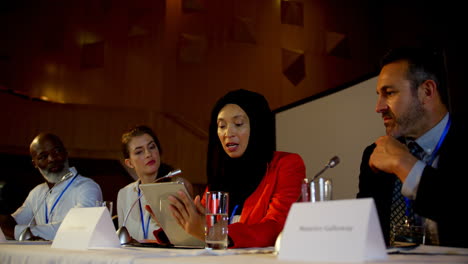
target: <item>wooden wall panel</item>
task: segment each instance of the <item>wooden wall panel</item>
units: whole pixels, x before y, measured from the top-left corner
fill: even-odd
[[[265,95],[273,109],[283,107],[354,81],[376,70],[379,57],[391,44],[420,43],[445,44],[449,39],[444,20],[424,20],[417,17],[418,13],[435,15],[439,9],[450,15],[449,9],[427,4],[423,7],[396,2],[386,3],[364,0],[351,2],[340,0],[293,0],[302,6],[302,23],[281,24],[281,0],[199,0],[200,8],[183,10],[182,0],[110,1],[87,1],[71,0],[66,2],[25,0],[18,3],[11,1],[9,12],[0,13],[2,40],[0,44],[0,87],[30,99],[19,99],[3,92],[0,97],[3,116],[0,134],[0,149],[5,152],[26,152],[30,141],[41,130],[60,131],[75,156],[95,158],[120,158],[119,141],[120,133],[132,123],[145,123],[153,126],[160,137],[165,150],[164,156],[174,167],[183,166],[188,176],[196,182],[204,182],[205,168],[206,136],[211,108],[218,98],[230,90],[242,88],[257,91]],[[304,52],[305,77],[295,85],[282,74],[282,49]],[[104,42],[102,67],[80,68],[83,45]],[[180,36],[192,36],[203,40],[195,60],[180,61]],[[31,99],[42,97],[65,104],[40,103]],[[459,46],[450,41],[452,56],[457,56]],[[392,19],[396,13],[400,16],[398,22]],[[233,31],[243,33],[234,37]],[[346,41],[334,43],[338,38]],[[414,12],[422,7],[424,12]]]
[[[13,153],[25,155],[29,155],[29,145],[34,137],[41,132],[53,132],[61,137],[68,150],[71,157],[78,158],[85,158],[122,160],[120,141],[121,134],[130,127],[137,124],[146,124],[153,128],[160,140],[164,152],[161,159],[175,167],[181,168],[188,179],[195,183],[202,183],[206,182],[205,171],[206,150],[207,136],[202,132],[196,132],[187,121],[176,117],[169,118],[163,113],[138,109],[121,108],[85,105],[65,105],[27,100],[7,93],[0,93],[0,111],[4,113],[1,124],[4,129],[0,129],[0,153]]]

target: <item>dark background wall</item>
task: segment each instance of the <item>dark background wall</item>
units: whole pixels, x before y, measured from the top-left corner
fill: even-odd
[[[39,184],[45,182],[39,171],[32,166],[30,157],[26,155],[14,155],[1,153],[0,156],[0,167],[2,167],[0,191],[0,214],[11,213],[15,211],[22,204],[30,190]],[[133,179],[117,160],[87,159],[70,158],[70,165],[75,167],[81,175],[91,178],[101,186],[104,200],[110,200],[116,202],[118,190],[126,185],[133,180]],[[114,206],[113,213],[116,214],[116,206]]]
[[[103,187],[105,195],[116,196],[115,190],[134,179],[121,176],[119,141],[122,130],[137,123],[149,124],[158,132],[164,150],[163,161],[181,169],[189,180],[202,186],[205,182],[205,159],[209,113],[216,99],[229,90],[241,88],[257,91],[265,95],[273,109],[279,109],[307,101],[325,92],[331,92],[377,72],[379,59],[388,48],[410,44],[439,47],[445,51],[449,75],[451,107],[455,113],[467,114],[462,101],[468,95],[462,84],[466,61],[464,9],[450,2],[343,0],[294,0],[288,1],[252,0],[68,0],[5,0],[0,2],[0,109],[1,113],[0,148],[5,163],[0,172],[0,182],[15,176],[24,161],[12,162],[19,156],[26,161],[30,142],[38,132],[48,130],[61,136],[73,159],[93,160],[83,166]],[[21,188],[27,189],[25,182],[32,183],[42,178],[35,171],[21,175]],[[122,182],[115,183],[105,178],[122,177]]]

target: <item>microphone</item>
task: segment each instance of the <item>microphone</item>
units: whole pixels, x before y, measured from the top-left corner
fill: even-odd
[[[325,172],[328,168],[332,168],[336,166],[340,162],[340,158],[337,156],[333,156],[328,162],[325,167],[314,176],[311,181],[313,181],[319,176]],[[305,178],[305,180],[309,181],[308,178]]]
[[[309,178],[305,177],[302,186],[302,191],[301,189],[302,195],[302,201],[308,201],[309,197],[309,181],[312,186],[312,184],[316,178],[325,172],[328,168],[332,168],[336,166],[340,162],[340,158],[338,156],[334,156],[327,162],[326,166],[315,175],[314,176],[310,181]]]
[[[54,188],[61,183],[73,176],[73,171],[72,173],[71,171],[66,174],[56,183],[48,190],[39,204],[39,205],[33,213],[33,215],[29,222],[27,226],[21,233],[18,239],[18,241],[26,241],[31,239],[35,236],[32,234],[31,227],[32,223],[35,218],[35,217],[41,206],[45,201],[46,199],[51,193]]]
[[[167,180],[168,179],[172,178],[172,177],[177,175],[181,173],[181,170],[179,169],[172,171],[168,173],[168,174],[153,181],[153,183],[161,182],[161,181],[163,182]]]
[[[136,204],[141,198],[143,195],[143,193],[140,193],[137,198],[132,204],[130,208],[125,215],[125,217],[121,227],[120,226],[116,232],[116,233],[120,241],[121,245],[127,244],[131,242],[133,239],[129,233],[127,228],[126,227],[126,223],[130,214],[130,213]],[[168,174],[153,181],[152,183],[155,183],[168,180],[177,175],[181,173],[181,169],[177,169],[168,173]]]

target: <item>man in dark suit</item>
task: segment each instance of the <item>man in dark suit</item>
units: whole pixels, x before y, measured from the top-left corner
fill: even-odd
[[[401,183],[396,192],[406,200],[406,213],[413,211],[416,216],[404,224],[414,224],[413,219],[419,219],[429,232],[428,237],[432,243],[443,246],[468,247],[468,230],[465,216],[468,206],[468,174],[464,164],[467,156],[462,154],[468,149],[466,137],[468,133],[466,121],[458,119],[448,111],[445,71],[443,60],[441,55],[431,50],[419,48],[398,48],[390,51],[383,59],[376,90],[378,95],[376,110],[382,117],[387,134],[379,138],[364,150],[360,169],[358,198],[369,197],[374,198],[386,244],[390,244],[390,231],[393,224],[392,203],[393,191],[397,182]],[[420,145],[422,155],[413,154],[405,143],[415,142]]]

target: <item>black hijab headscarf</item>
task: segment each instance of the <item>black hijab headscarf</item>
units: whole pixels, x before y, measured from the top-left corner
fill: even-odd
[[[229,92],[218,100],[212,111],[209,129],[209,137],[207,163],[208,189],[214,191],[228,191],[230,196],[229,208],[231,212],[235,205],[239,207],[235,214],[240,214],[242,208],[245,201],[256,189],[266,173],[267,165],[271,160],[276,147],[275,144],[275,122],[274,115],[271,111],[267,101],[260,93],[240,89]],[[244,154],[238,158],[232,158],[228,156],[224,150],[217,133],[217,121],[218,115],[221,110],[226,104],[235,104],[241,107],[246,113],[250,122],[250,133],[248,145]]]

